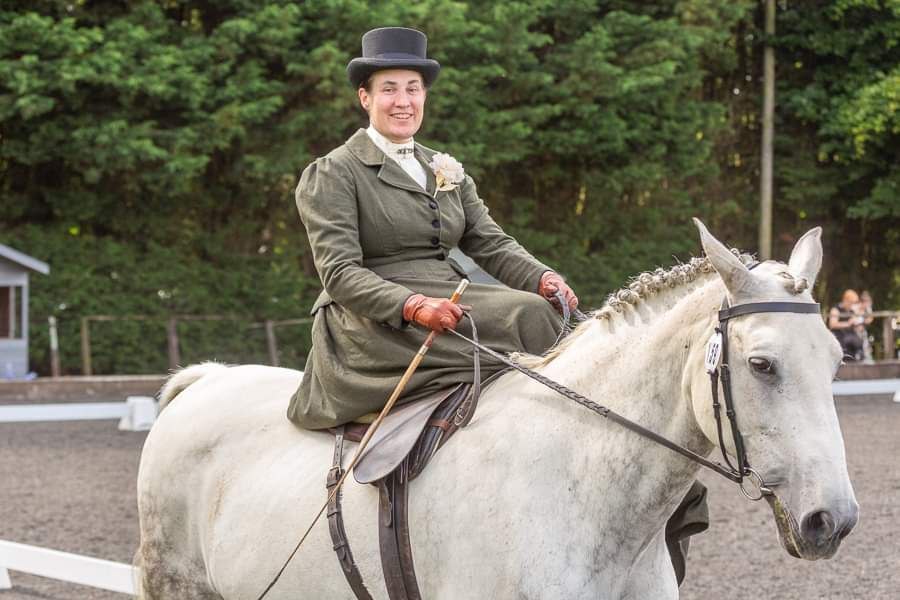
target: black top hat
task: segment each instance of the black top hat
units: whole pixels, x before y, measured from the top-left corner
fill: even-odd
[[[426,58],[427,38],[424,33],[414,29],[399,27],[386,27],[370,30],[362,36],[362,57],[351,60],[346,69],[351,83],[358,88],[377,70],[390,69],[408,69],[421,72],[426,86],[430,86],[437,77],[441,66],[437,61]]]

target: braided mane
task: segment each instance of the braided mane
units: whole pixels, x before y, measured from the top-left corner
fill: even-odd
[[[626,286],[610,294],[603,307],[588,314],[592,317],[577,326],[573,332],[551,348],[544,355],[538,356],[516,352],[512,357],[525,367],[535,368],[548,364],[579,338],[586,330],[588,325],[595,319],[607,321],[620,314],[629,306],[635,306],[657,297],[663,292],[674,290],[690,283],[702,276],[716,273],[708,257],[694,257],[689,262],[677,264],[667,269],[658,268],[653,271],[647,271],[634,276]],[[746,266],[755,262],[754,257],[732,248],[731,252],[737,256]]]

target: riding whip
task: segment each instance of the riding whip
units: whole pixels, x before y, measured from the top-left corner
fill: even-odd
[[[429,349],[438,335],[438,331],[431,331],[413,358],[379,415],[368,428],[347,468],[330,493],[327,499],[279,571],[264,591],[256,600],[262,600],[277,582],[333,498],[338,493],[344,481],[355,466],[375,432],[394,405]],[[451,302],[458,303],[460,298],[467,288],[470,282],[466,279],[462,279],[450,298]]]

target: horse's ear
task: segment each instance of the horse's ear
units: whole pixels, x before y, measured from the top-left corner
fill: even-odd
[[[707,256],[728,290],[733,297],[745,292],[749,292],[755,283],[748,268],[742,263],[740,259],[710,233],[704,224],[699,219],[695,218],[693,220],[700,233],[701,242]]]
[[[798,240],[793,249],[789,260],[788,269],[795,278],[802,278],[806,280],[810,289],[814,283],[822,264],[823,249],[821,241],[822,227],[815,227],[807,232]]]

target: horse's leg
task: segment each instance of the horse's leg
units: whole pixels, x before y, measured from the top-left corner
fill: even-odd
[[[163,512],[147,505],[151,503],[145,498],[141,511],[141,542],[135,562],[140,569],[139,579],[137,583],[138,600],[167,600],[177,598],[181,600],[222,600],[221,596],[208,586],[205,565],[187,554],[188,547],[183,525],[166,518]]]
[[[665,540],[665,531],[663,528],[641,554],[631,570],[623,588],[621,600],[675,600],[679,597],[678,585]]]

